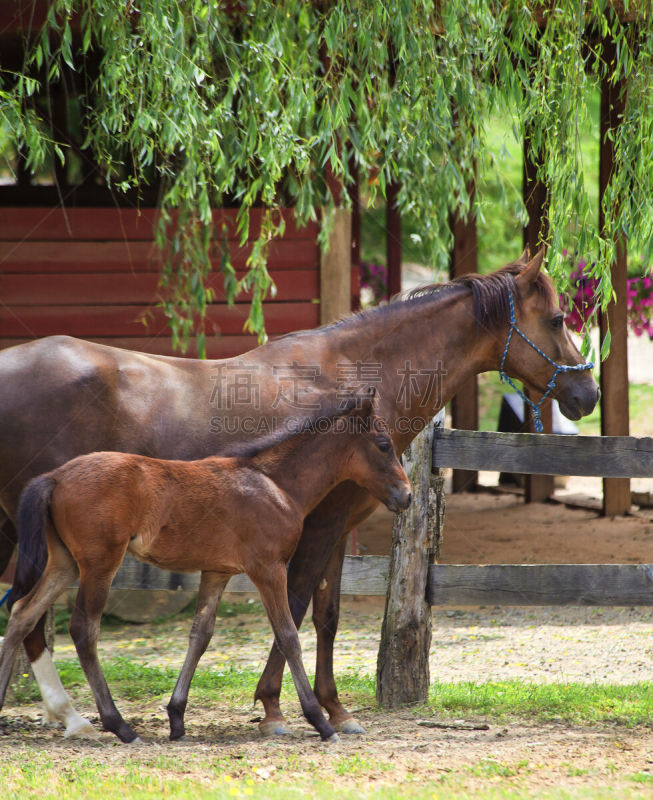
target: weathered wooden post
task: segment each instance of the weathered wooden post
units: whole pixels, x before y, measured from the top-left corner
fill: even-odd
[[[393,544],[389,570],[386,604],[377,667],[377,699],[380,705],[390,708],[427,701],[430,680],[428,659],[431,639],[431,608],[426,599],[426,591],[429,567],[438,555],[444,514],[443,478],[440,473],[433,474],[431,465],[434,427],[443,425],[444,413],[440,412],[415,439],[403,455],[403,462],[412,486],[413,501],[408,510],[396,516],[393,527]]]

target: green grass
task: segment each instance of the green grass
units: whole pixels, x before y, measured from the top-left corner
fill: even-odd
[[[552,721],[586,725],[610,723],[628,726],[646,725],[653,727],[653,684],[647,682],[623,686],[575,683],[532,684],[516,680],[503,682],[493,682],[477,684],[468,682],[436,684],[431,689],[430,705],[434,712],[457,716],[471,716],[499,720],[505,718],[533,719],[539,721]]]
[[[501,383],[498,373],[492,372],[479,375],[479,430],[497,431],[501,399],[503,394],[513,390]],[[629,404],[630,426],[631,436],[653,436],[653,418],[650,411],[653,406],[653,386],[645,384],[629,384]],[[600,404],[597,405],[591,414],[574,423],[580,435],[600,435]]]

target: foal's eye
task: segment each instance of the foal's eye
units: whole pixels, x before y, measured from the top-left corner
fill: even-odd
[[[390,442],[386,441],[381,441],[378,445],[379,450],[384,453],[385,453],[389,452],[391,447]]]
[[[561,330],[563,326],[564,320],[562,314],[551,319],[550,323],[554,330]]]

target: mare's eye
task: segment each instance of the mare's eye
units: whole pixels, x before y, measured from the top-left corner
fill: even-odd
[[[384,453],[386,453],[390,451],[391,446],[390,442],[386,441],[381,441],[378,445],[379,450]]]
[[[564,320],[562,314],[551,319],[551,325],[554,330],[561,330],[563,326]]]

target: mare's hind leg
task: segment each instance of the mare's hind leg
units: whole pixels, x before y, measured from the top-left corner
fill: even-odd
[[[285,564],[266,565],[265,568],[249,575],[259,591],[275,635],[276,644],[289,666],[304,715],[308,721],[319,733],[323,740],[336,741],[338,737],[332,726],[323,715],[320,705],[311,688],[303,666],[301,648],[296,626],[293,621],[288,603]]]
[[[196,611],[193,621],[189,638],[189,646],[184,663],[167,708],[170,724],[170,740],[179,739],[185,735],[184,717],[190,685],[199,660],[207,648],[213,634],[217,611],[222,594],[230,576],[212,572],[202,572]]]
[[[97,656],[97,644],[101,617],[109,592],[115,569],[109,570],[105,568],[102,572],[92,570],[86,565],[81,567],[80,586],[70,624],[70,631],[83,669],[93,694],[104,729],[114,733],[121,741],[128,743],[138,739],[137,735],[121,716],[110,693]]]
[[[63,590],[68,588],[77,575],[76,565],[70,554],[62,549],[58,549],[49,560],[45,570],[33,589],[26,596],[15,603],[8,625],[0,654],[0,709],[3,704],[17,650],[23,641]]]
[[[334,547],[340,539],[345,522],[346,506],[337,502],[330,504],[326,511],[321,505],[306,518],[299,544],[290,562],[287,577],[289,604],[295,626],[300,626],[315,588],[320,578],[323,566],[328,563]],[[262,735],[283,734],[290,733],[281,711],[279,702],[285,659],[275,642],[272,647],[266,664],[256,689],[255,699],[262,702],[266,716],[259,726]]]
[[[313,595],[313,622],[317,636],[316,668],[314,690],[321,705],[327,712],[331,723],[336,731],[348,734],[364,734],[365,730],[343,706],[339,699],[333,671],[333,650],[339,619],[340,588],[342,571],[347,539],[346,534],[341,539],[334,551],[323,575],[323,580],[318,586]]]

